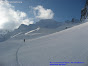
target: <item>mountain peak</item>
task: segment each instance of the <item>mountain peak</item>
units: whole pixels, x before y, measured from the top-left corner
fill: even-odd
[[[23,28],[29,27],[27,25],[23,24],[21,24],[18,29]]]
[[[52,19],[43,19],[38,22],[45,21],[56,21]]]
[[[43,28],[55,28],[59,27],[62,23],[56,21],[52,19],[45,19],[41,20],[35,24]]]
[[[88,18],[88,0],[86,0],[86,3],[84,8],[82,8],[81,13],[81,21],[82,21]]]

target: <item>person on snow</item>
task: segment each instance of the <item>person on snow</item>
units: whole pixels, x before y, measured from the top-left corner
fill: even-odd
[[[24,41],[25,43],[25,38]]]

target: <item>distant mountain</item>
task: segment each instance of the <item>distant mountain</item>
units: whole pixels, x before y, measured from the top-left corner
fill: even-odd
[[[10,38],[10,31],[6,30],[0,30],[0,42],[4,41]]]
[[[0,34],[7,34],[9,32],[11,31],[5,30],[0,29]]]
[[[75,18],[72,18],[71,22],[73,23],[77,23],[81,21],[80,20]]]
[[[41,21],[34,23],[36,24],[32,24],[28,26],[23,24],[19,26],[21,27],[17,28],[21,30],[29,29],[29,28],[31,29],[29,30],[34,29],[38,27],[45,28],[52,28],[50,29],[56,28],[62,25],[62,22],[58,22],[54,20],[50,19],[42,19],[44,20],[39,20]]]
[[[79,23],[81,21],[79,19],[73,18],[71,19],[73,20],[67,20],[64,22],[68,24],[69,23]]]
[[[25,33],[25,32],[33,30],[39,27],[42,28],[53,29],[58,27],[62,25],[62,23],[60,22],[58,22],[54,20],[50,19],[45,19],[47,20],[41,20],[38,22],[36,22],[36,24],[27,25],[29,26],[23,24],[19,26],[19,28],[13,31],[12,34],[16,34],[20,32]]]
[[[42,28],[48,28],[53,29],[58,27],[62,25],[62,22],[58,22],[54,20],[50,19],[44,19],[46,20],[41,20],[35,24],[37,25],[35,26],[38,26]]]
[[[34,33],[38,33],[39,35],[39,33],[44,34],[42,35],[48,34],[55,31],[52,30],[54,30],[64,24],[62,22],[58,22],[52,19],[46,19],[44,20],[39,20],[41,21],[34,23],[36,24],[27,25],[29,26],[22,24],[20,25],[18,29],[16,29],[12,32],[10,33],[12,37],[15,36],[21,35],[21,37],[24,36],[25,38],[24,34],[25,36],[25,33],[31,33],[29,32]],[[41,28],[40,29],[36,31],[37,28]],[[33,31],[34,32],[32,32],[32,31]],[[32,35],[33,35],[34,34],[32,34]],[[28,37],[28,36],[27,35],[27,37]]]
[[[27,25],[21,24],[18,29],[13,30],[15,31],[9,32],[7,34],[3,35],[0,36],[0,42],[6,40],[10,38],[13,39],[11,38],[16,39],[14,38],[19,39],[25,39],[23,38],[28,39],[32,39],[42,36],[57,32],[71,27],[76,25],[79,24],[79,23],[80,22],[75,19],[70,20],[72,21],[64,22],[58,22],[52,19],[42,19],[44,20],[39,20],[41,21],[34,23],[36,24]]]

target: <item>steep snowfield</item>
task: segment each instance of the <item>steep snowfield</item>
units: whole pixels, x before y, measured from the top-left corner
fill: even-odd
[[[49,66],[50,62],[85,62],[81,64],[71,64],[71,63],[64,65],[67,66],[88,66],[88,23],[84,23],[84,24],[79,25],[68,29],[66,30],[61,31],[53,34],[41,37],[36,39],[30,40],[26,40],[25,44],[23,41],[24,40],[11,40],[10,42],[10,40],[0,43],[0,66]]]

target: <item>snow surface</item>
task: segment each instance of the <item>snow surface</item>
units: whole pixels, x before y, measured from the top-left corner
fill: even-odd
[[[39,26],[38,28],[30,31],[24,34],[27,35],[35,31],[37,31],[41,28]]]
[[[13,36],[10,37],[13,38],[21,34],[22,32],[19,33]]]
[[[82,24],[65,30],[45,36],[35,39],[30,40],[26,40],[25,44],[23,41],[24,40],[11,40],[10,42],[10,40],[0,43],[0,66],[49,66],[50,62],[85,62],[82,64],[67,64],[64,66],[88,66],[88,22],[83,24]]]

